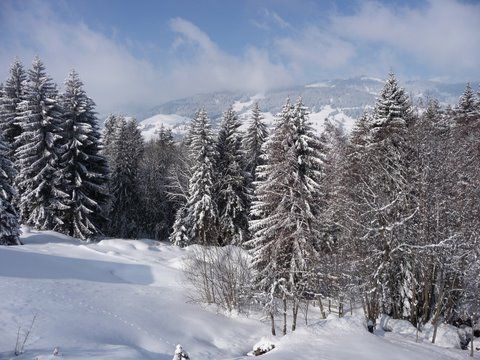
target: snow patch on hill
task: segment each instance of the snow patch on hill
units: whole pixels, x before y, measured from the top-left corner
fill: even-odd
[[[192,120],[186,117],[174,114],[158,114],[156,115],[144,120],[139,123],[139,127],[145,139],[148,140],[152,139],[157,136],[160,129],[163,125],[167,129],[174,130],[174,133],[178,135],[182,135],[186,133],[187,129],[187,125]]]
[[[153,139],[158,133],[162,126],[171,130],[175,137],[181,137],[185,135],[188,130],[188,126],[192,119],[190,118],[173,114],[158,114],[150,118],[143,120],[139,124],[142,134],[146,140]],[[323,130],[325,118],[329,118],[336,123],[341,124],[344,128],[348,133],[353,127],[355,123],[355,119],[347,115],[340,109],[334,108],[330,105],[326,105],[318,111],[310,113],[310,121],[319,135]],[[248,102],[238,102],[233,105],[234,110],[238,112],[239,117],[242,122],[241,130],[246,130],[251,114],[253,104],[258,98],[252,97]],[[263,112],[264,121],[271,128],[274,123],[275,115],[270,112]],[[214,122],[214,127],[219,126],[219,119]]]

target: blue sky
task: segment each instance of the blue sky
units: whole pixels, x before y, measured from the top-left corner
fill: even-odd
[[[5,78],[12,59],[17,56],[28,65],[35,53],[43,59],[50,74],[61,84],[70,68],[76,68],[85,82],[88,92],[96,101],[101,112],[148,108],[164,101],[197,93],[231,89],[253,92],[333,78],[346,78],[360,75],[384,77],[391,68],[403,79],[438,79],[446,81],[478,80],[480,76],[480,3],[476,1],[450,0],[408,1],[340,1],[274,0],[138,1],[114,0],[13,1],[0,1],[0,80]]]

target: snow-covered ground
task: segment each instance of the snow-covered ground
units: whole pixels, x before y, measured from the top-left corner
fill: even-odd
[[[23,354],[15,359],[59,359],[51,355],[55,346],[60,347],[61,359],[171,359],[177,343],[181,343],[193,360],[208,359],[244,359],[254,344],[269,333],[269,324],[259,320],[259,315],[229,317],[190,302],[182,278],[182,261],[189,250],[148,240],[105,240],[97,244],[86,244],[54,232],[37,232],[24,229],[24,246],[0,248],[0,359],[11,359],[18,328],[27,329],[35,313],[36,320]],[[374,336],[365,331],[364,319],[358,315],[318,320],[318,314],[314,311],[309,314],[309,326],[302,325],[296,332],[274,339],[275,349],[260,358],[265,359],[388,359],[429,360],[466,359],[468,352],[431,345],[427,340],[417,344],[412,336],[380,331]]]

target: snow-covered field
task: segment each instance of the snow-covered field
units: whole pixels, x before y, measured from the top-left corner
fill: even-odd
[[[229,317],[190,302],[182,278],[182,259],[190,251],[148,240],[105,240],[97,244],[86,244],[54,232],[38,232],[25,229],[22,239],[26,246],[0,247],[0,359],[12,359],[19,325],[23,329],[28,328],[33,316],[37,315],[30,337],[25,345],[25,353],[16,359],[164,359],[171,359],[177,343],[181,343],[193,360],[208,359],[244,359],[254,344],[269,333],[269,324],[259,320],[259,315]],[[364,320],[360,315],[347,316],[341,319],[333,317],[326,320],[318,320],[318,314],[314,311],[309,314],[309,326],[302,325],[296,332],[274,339],[276,348],[260,358],[265,359],[388,359],[429,360],[466,359],[469,352],[432,345],[427,341],[416,343],[412,335],[379,331],[374,336],[365,331]],[[51,355],[55,346],[60,348],[60,358]]]

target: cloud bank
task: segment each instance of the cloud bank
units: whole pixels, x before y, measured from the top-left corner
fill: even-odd
[[[235,55],[227,52],[199,27],[184,18],[172,18],[168,24],[174,39],[167,49],[161,49],[168,55],[161,61],[138,55],[127,42],[92,29],[83,22],[67,22],[50,6],[40,2],[28,2],[14,5],[7,2],[0,3],[0,37],[2,41],[0,56],[0,75],[3,80],[14,56],[19,56],[27,66],[35,54],[40,55],[54,79],[60,83],[72,67],[77,69],[86,85],[89,95],[95,99],[101,113],[112,111],[138,111],[168,100],[197,93],[224,90],[264,91],[272,88],[312,81],[322,78],[341,77],[364,74],[382,76],[391,68],[406,76],[416,76],[410,68],[424,68],[427,75],[458,80],[477,80],[480,75],[480,5],[452,0],[433,0],[420,7],[390,6],[373,1],[357,3],[353,12],[347,15],[336,12],[329,13],[321,24],[294,24],[285,20],[275,11],[264,9],[260,18],[252,19],[251,23],[260,32],[268,32],[272,40],[262,47],[251,45],[248,38],[244,51]]]

